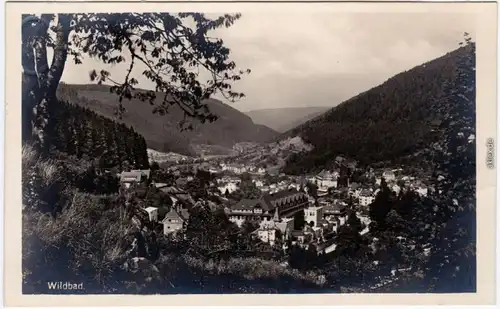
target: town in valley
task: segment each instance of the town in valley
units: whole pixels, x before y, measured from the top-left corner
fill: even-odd
[[[254,14],[146,13],[23,14],[22,181],[22,289],[24,294],[220,294],[243,293],[476,293],[476,90],[475,77],[476,50],[471,20],[462,16],[400,13],[383,14],[327,13]],[[297,33],[303,30],[305,42],[297,43]],[[47,49],[53,53],[53,61],[47,63]]]

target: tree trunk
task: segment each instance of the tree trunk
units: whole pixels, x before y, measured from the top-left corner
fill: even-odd
[[[22,89],[22,135],[23,141],[27,141],[31,140],[31,136],[33,117],[33,109],[37,101],[37,97],[40,91],[35,66],[35,57],[33,45],[33,40],[36,33],[36,22],[39,20],[33,16],[28,16],[24,15],[22,23],[22,64],[23,68]]]
[[[41,150],[46,149],[47,143],[47,134],[46,130],[49,119],[48,110],[48,105],[51,104],[56,97],[57,88],[63,72],[68,52],[68,40],[70,29],[70,16],[65,14],[59,14],[56,27],[55,26],[56,37],[52,62],[49,69],[47,58],[47,41],[49,25],[54,16],[47,14],[42,14],[41,18],[33,16],[26,16],[23,20],[23,78],[23,121],[23,141],[28,141],[32,140],[37,148]]]

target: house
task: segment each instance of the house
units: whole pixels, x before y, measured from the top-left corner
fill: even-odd
[[[122,172],[120,175],[120,182],[124,187],[128,189],[132,186],[139,184],[144,181],[144,180],[143,176],[141,172],[134,172],[130,171],[132,172]]]
[[[333,230],[333,228],[335,224],[324,219],[322,219],[318,221],[318,223],[317,227],[321,229],[322,230],[321,235],[323,237],[327,234],[337,229]]]
[[[228,182],[230,183],[220,184],[219,183],[218,190],[219,190],[221,194],[225,194],[226,192],[231,193],[235,192],[238,188],[238,186],[236,183]]]
[[[278,220],[274,219],[275,224],[276,226],[280,231],[284,239],[288,239],[291,235],[292,230],[293,232],[294,226],[294,218],[279,218]]]
[[[339,203],[335,203],[323,207],[323,219],[324,219],[330,222],[333,222],[341,217],[345,217],[347,213],[347,207],[344,205]]]
[[[270,221],[272,217],[272,214],[263,212],[262,207],[258,199],[242,199],[237,203],[230,208],[227,214],[230,221],[241,227],[246,220],[253,221]]]
[[[262,167],[261,167],[257,169],[257,174],[261,175],[265,175],[266,171],[266,169]]]
[[[310,229],[310,233],[312,233],[313,237],[311,238],[318,240],[318,239],[322,239],[324,235],[323,236],[323,231],[324,231],[322,227],[318,226],[312,226],[314,227],[309,227]]]
[[[337,186],[337,178],[333,173],[324,170],[315,177],[315,184],[320,188],[325,189],[332,188],[336,188]]]
[[[171,208],[171,210],[166,214],[164,218],[161,222],[164,227],[164,235],[166,235],[180,231],[181,231],[186,227],[189,217],[189,213],[184,209],[181,210],[177,209]]]
[[[144,170],[131,170],[131,172],[134,172],[141,173],[142,177],[145,181],[147,181],[151,179],[151,171],[150,169],[146,169]]]
[[[329,225],[327,226],[330,231],[335,232],[337,233],[341,222],[339,218],[340,217],[333,216],[329,218],[328,221],[326,221]]]
[[[279,230],[275,227],[261,227],[251,233],[258,235],[257,236],[261,241],[265,243],[269,243],[272,247],[275,244],[278,237]]]
[[[320,207],[316,206],[317,207],[309,207],[305,209],[304,210],[304,216],[305,222],[309,224],[314,227],[318,226],[319,222],[323,219],[323,207],[319,206]]]
[[[361,191],[359,195],[359,201],[361,206],[367,206],[371,204],[374,201],[375,197],[371,191],[366,189],[365,189]]]
[[[152,222],[157,222],[158,220],[158,208],[154,207],[148,207],[144,209],[148,214],[149,220]]]
[[[258,189],[259,188],[260,188],[264,186],[264,182],[261,180],[257,179],[253,179],[252,181]]]
[[[213,174],[217,174],[221,172],[221,171],[222,170],[217,167],[211,166],[208,171]]]
[[[355,182],[353,182],[353,183],[349,185],[348,191],[348,195],[351,196],[356,197],[354,198],[359,198],[359,195],[362,190],[361,187],[361,185]]]
[[[294,226],[294,218],[281,218],[277,209],[275,209],[274,215],[272,219],[270,220],[265,220],[260,222],[259,226],[263,228],[274,228],[278,229],[281,233],[283,239],[288,238],[293,230]]]
[[[217,179],[217,183],[230,183],[239,184],[241,183],[241,179],[239,177],[231,176],[225,176],[221,178],[219,178]]]
[[[259,222],[272,220],[273,217],[284,218],[292,218],[297,212],[301,211],[308,206],[308,200],[305,194],[294,189],[289,189],[273,193],[267,193],[256,199],[244,199],[233,205],[228,214],[229,220],[240,226],[242,225],[245,220],[250,220]]]
[[[229,164],[225,165],[225,163],[222,167],[222,170],[225,171],[229,171],[234,173],[237,174],[245,173],[247,171],[246,167],[238,164]]]
[[[308,233],[303,231],[304,230],[293,230],[291,234],[292,241],[296,241],[299,245],[303,245],[310,242],[312,239],[312,233]]]
[[[396,180],[396,178],[395,173],[391,170],[387,170],[382,173],[382,177],[384,178],[386,182],[391,182]]]
[[[306,186],[308,181],[307,177],[303,176],[299,176],[299,177],[294,178],[294,184],[299,187],[304,187]]]

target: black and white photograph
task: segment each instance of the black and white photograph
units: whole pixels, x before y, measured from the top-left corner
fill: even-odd
[[[489,193],[478,202],[479,184],[495,187],[496,100],[479,94],[481,43],[494,36],[480,35],[486,26],[476,11],[454,10],[456,3],[442,4],[435,11],[431,2],[426,9],[384,10],[374,4],[374,10],[336,10],[337,3],[323,4],[327,9],[285,9],[292,4],[271,10],[217,4],[217,10],[191,4],[191,10],[169,10],[169,5],[159,3],[136,11],[126,3],[90,10],[91,6],[67,5],[61,10],[34,9],[25,3],[21,14],[11,16],[19,38],[13,81],[20,91],[16,101],[6,101],[19,110],[18,130],[21,189],[17,204],[5,205],[18,216],[4,219],[20,222],[19,291],[24,295],[82,295],[105,294],[151,295],[248,294],[352,294],[478,294],[480,281],[491,289],[494,267],[479,281],[478,225],[495,224],[492,220],[479,221],[479,208],[489,209],[490,218],[495,215],[495,195]],[[496,58],[489,71],[488,87],[496,87]],[[486,245],[494,252],[494,225]]]

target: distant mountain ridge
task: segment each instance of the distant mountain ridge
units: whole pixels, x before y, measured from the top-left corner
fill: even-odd
[[[178,124],[183,118],[183,111],[175,105],[170,107],[168,114],[164,115],[152,114],[153,109],[149,103],[134,99],[132,101],[124,100],[123,105],[126,110],[120,122],[132,127],[145,138],[149,148],[164,152],[174,152],[185,155],[197,155],[199,145],[204,145],[203,150],[212,146],[220,152],[221,148],[230,150],[235,143],[246,141],[262,143],[279,136],[277,132],[263,125],[255,124],[250,117],[230,106],[214,99],[207,100],[211,112],[219,117],[215,122],[203,124],[197,120],[192,120],[195,128],[191,131],[180,131]],[[101,115],[116,120],[115,111],[118,105],[118,98],[116,94],[110,93],[108,85],[74,85],[62,83],[58,89],[58,97],[72,103],[89,108]]]
[[[245,112],[246,115],[250,116],[255,123],[264,125],[278,132],[285,132],[321,114],[329,109],[331,107],[287,107],[285,108],[266,109],[254,110]]]
[[[444,137],[439,135],[439,125],[450,113],[449,95],[458,88],[458,65],[466,57],[470,56],[466,48],[462,47],[441,57],[396,75],[380,85],[358,95],[346,101],[311,120],[282,134],[281,139],[299,136],[307,143],[315,147],[312,151],[291,156],[288,160],[285,171],[289,173],[302,173],[315,169],[320,169],[331,162],[338,155],[344,155],[358,160],[362,163],[367,164],[384,161],[398,160],[419,152],[432,153],[428,146]]]

